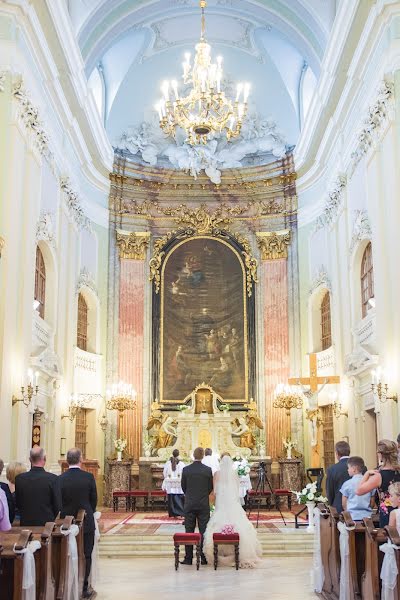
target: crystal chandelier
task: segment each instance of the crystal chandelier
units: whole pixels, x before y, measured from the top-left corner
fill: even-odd
[[[207,4],[206,0],[200,0],[201,15],[201,35],[199,43],[195,46],[196,52],[193,65],[190,64],[190,53],[185,53],[185,61],[183,65],[183,83],[192,85],[190,92],[185,96],[180,96],[177,81],[164,81],[161,88],[164,97],[156,106],[159,116],[161,129],[168,135],[175,138],[177,128],[183,129],[187,134],[186,143],[191,145],[206,144],[210,135],[225,132],[227,140],[239,136],[244,118],[247,112],[247,103],[250,85],[241,83],[237,84],[237,91],[235,100],[228,99],[221,89],[222,71],[222,57],[218,55],[216,63],[211,62],[211,47],[205,40],[205,18],[204,11]]]

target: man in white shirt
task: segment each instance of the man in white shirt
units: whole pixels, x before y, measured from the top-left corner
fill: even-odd
[[[212,453],[212,449],[206,447],[205,451],[205,455],[202,461],[203,464],[211,468],[212,472],[213,476],[217,470],[218,472],[219,470],[219,461],[217,455],[213,455]]]

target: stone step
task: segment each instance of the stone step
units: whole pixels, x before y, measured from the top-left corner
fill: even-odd
[[[173,551],[172,542],[172,536],[167,535],[149,536],[125,536],[111,535],[113,536],[102,536],[99,548],[100,556],[110,558],[114,557],[127,558],[136,556],[151,557],[170,557]],[[264,556],[308,556],[312,555],[313,549],[313,535],[308,533],[292,532],[289,534],[259,534],[259,538],[262,548]]]

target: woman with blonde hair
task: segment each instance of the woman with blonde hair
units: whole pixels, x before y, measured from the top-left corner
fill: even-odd
[[[9,463],[6,469],[6,476],[12,497],[14,505],[15,513],[15,519],[20,519],[19,511],[16,505],[15,484],[15,480],[17,476],[22,473],[26,472],[27,469],[23,463],[16,461],[14,461]]]
[[[385,527],[389,522],[389,516],[394,507],[391,504],[390,500],[389,485],[400,481],[400,467],[398,463],[398,449],[397,445],[394,441],[383,439],[378,442],[377,451],[379,468],[374,470],[368,470],[364,475],[356,491],[356,495],[360,496],[375,489],[377,490],[379,513],[379,527]]]

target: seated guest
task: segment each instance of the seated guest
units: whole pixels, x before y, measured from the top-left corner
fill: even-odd
[[[335,455],[338,462],[334,465],[330,466],[327,471],[327,484],[326,489],[329,505],[334,506],[340,514],[342,511],[342,495],[340,491],[344,482],[350,478],[347,469],[347,463],[350,453],[350,445],[345,441],[340,441],[335,444]]]
[[[44,526],[46,522],[53,522],[57,517],[61,507],[61,498],[58,477],[54,474],[45,471],[46,457],[44,449],[39,447],[31,448],[30,455],[31,468],[28,472],[18,474],[15,479],[15,500],[20,512],[20,526]]]
[[[400,508],[399,510],[400,504],[400,482],[396,482],[389,485],[388,491],[389,493],[390,503],[393,509],[390,513],[389,520],[389,526],[395,526],[400,536]]]
[[[184,497],[181,485],[181,481],[182,471],[185,466],[185,463],[179,459],[179,450],[174,448],[173,455],[165,464],[163,473],[164,477],[162,488],[167,493],[168,505],[168,513],[170,517],[178,517],[183,516],[184,512],[183,506],[184,502]]]
[[[12,496],[11,491],[7,483],[0,482],[0,489],[4,492],[8,506],[8,515],[10,523],[14,522],[15,514],[14,501]],[[0,475],[1,477],[4,467],[4,463],[2,459],[0,459]]]
[[[86,512],[84,523],[84,552],[86,565],[85,569],[82,598],[90,598],[95,595],[95,592],[89,588],[89,579],[91,568],[95,534],[95,529],[94,512],[96,511],[97,499],[97,492],[95,479],[92,474],[81,469],[82,459],[82,451],[78,448],[71,448],[67,454],[67,462],[70,468],[59,477],[62,500],[61,518],[70,515],[76,517],[80,509],[84,509]]]
[[[342,506],[344,511],[349,511],[353,520],[355,521],[359,520],[360,521],[365,517],[370,517],[372,512],[371,503],[371,499],[375,495],[375,490],[372,490],[360,496],[356,495],[356,491],[363,477],[363,473],[365,469],[365,465],[364,461],[361,457],[355,456],[349,458],[347,462],[348,472],[350,479],[344,482],[340,490],[342,497]]]
[[[13,506],[15,510],[15,514],[14,518],[18,520],[20,519],[20,513],[16,505],[15,496],[15,479],[18,474],[26,472],[26,468],[24,464],[20,462],[14,461],[9,463],[6,469],[6,477],[8,482],[8,486],[11,492],[12,497],[13,501]]]
[[[211,448],[206,448],[205,451],[205,455],[202,461],[203,464],[211,468],[212,470],[212,474],[214,475],[220,469],[218,457],[215,454],[214,456]]]
[[[7,499],[4,490],[0,487],[0,531],[7,531],[11,529],[11,525],[9,517],[9,512]]]

